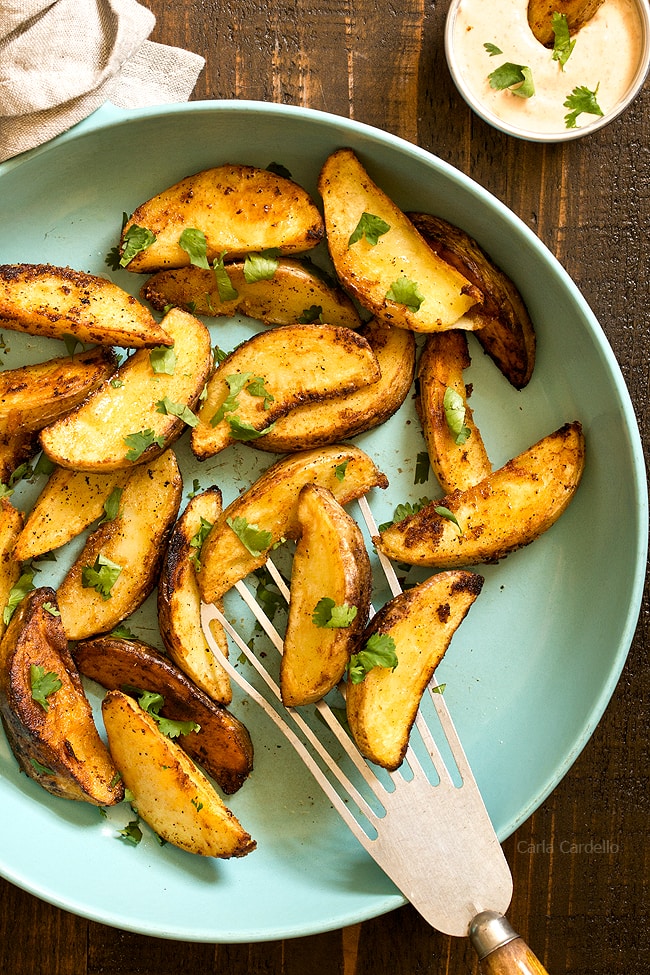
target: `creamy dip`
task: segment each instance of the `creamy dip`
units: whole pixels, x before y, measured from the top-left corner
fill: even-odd
[[[605,0],[591,20],[571,37],[577,42],[563,69],[552,57],[552,52],[537,41],[527,22],[527,0],[460,0],[452,34],[456,70],[475,99],[486,111],[512,127],[537,133],[566,132],[565,116],[570,110],[562,104],[575,87],[583,86],[596,93],[597,102],[605,116],[614,110],[630,89],[641,61],[643,28],[635,0]],[[531,68],[536,93],[530,99],[516,95],[509,90],[497,91],[490,87],[488,75],[506,61]],[[582,127],[597,120],[597,116],[585,113],[578,116],[576,125]],[[486,43],[497,46],[504,53],[491,57],[484,47]]]

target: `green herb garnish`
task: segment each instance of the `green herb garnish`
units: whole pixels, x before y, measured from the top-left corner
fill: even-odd
[[[572,111],[565,115],[565,123],[567,128],[573,128],[577,127],[577,119],[579,115],[584,113],[602,117],[604,113],[598,104],[596,98],[599,87],[599,84],[593,92],[585,86],[576,86],[563,104],[565,108],[570,108]]]
[[[405,278],[400,278],[393,283],[386,295],[387,299],[406,306],[410,311],[417,312],[425,299],[420,291],[417,283]]]
[[[244,277],[247,283],[255,283],[262,280],[267,280],[272,279],[279,265],[277,257],[278,253],[277,250],[271,250],[260,253],[250,254],[246,256],[243,269]]]
[[[209,521],[201,516],[199,528],[190,540],[189,545],[192,551],[189,557],[197,572],[201,570],[201,564],[200,557],[202,547],[212,527],[213,523]]]
[[[205,234],[201,230],[194,228],[185,228],[182,232],[178,242],[180,247],[189,255],[191,265],[210,270],[210,266],[207,257],[207,245]]]
[[[161,346],[155,347],[150,350],[149,357],[151,366],[154,373],[159,374],[174,375],[176,364],[176,353],[173,345],[171,346]]]
[[[380,217],[370,213],[364,212],[361,217],[355,229],[348,240],[348,247],[350,247],[355,243],[363,238],[372,246],[376,246],[380,236],[386,234],[390,229],[390,225]]]
[[[123,239],[123,245],[119,263],[119,267],[126,267],[136,255],[150,247],[155,242],[156,237],[151,231],[146,228],[133,224],[125,233]]]
[[[168,415],[173,415],[179,418],[189,426],[194,427],[199,423],[198,418],[186,404],[171,402],[167,396],[161,400],[157,401],[156,406],[157,412]]]
[[[398,664],[395,642],[392,637],[385,634],[376,633],[371,636],[362,650],[351,656],[348,668],[349,681],[354,684],[362,682],[369,671],[376,667],[382,667],[394,670]]]
[[[48,712],[50,704],[48,698],[62,687],[62,683],[57,674],[53,672],[46,672],[43,666],[31,664],[30,669],[30,675],[31,695],[34,701],[40,704],[44,711]]]
[[[447,426],[454,440],[457,445],[463,445],[467,440],[472,432],[465,424],[466,407],[462,397],[453,388],[448,387],[445,392],[443,399],[443,405]]]
[[[312,620],[315,625],[320,628],[348,628],[357,616],[358,611],[356,606],[350,606],[346,604],[337,605],[334,600],[329,597],[322,597],[315,606],[312,616]]]
[[[247,550],[255,559],[266,552],[272,544],[273,538],[272,533],[261,528],[254,524],[249,524],[245,517],[240,516],[233,518],[227,518],[226,521],[229,526],[234,532]]]
[[[529,98],[536,94],[531,69],[527,66],[515,64],[511,62],[505,62],[487,76],[491,88],[497,90],[507,90],[518,97]]]
[[[568,60],[575,46],[576,41],[571,39],[567,18],[565,14],[554,12],[551,19],[551,23],[554,35],[554,43],[552,55],[553,60],[558,61],[562,70]]]
[[[162,448],[164,444],[164,436],[156,436],[152,429],[147,429],[129,434],[123,438],[125,443],[129,449],[125,455],[126,459],[133,462],[137,461],[148,448],[154,444]]]
[[[99,553],[93,566],[85,566],[82,570],[81,582],[83,588],[93,588],[101,595],[104,601],[111,599],[111,591],[122,571],[122,567]]]

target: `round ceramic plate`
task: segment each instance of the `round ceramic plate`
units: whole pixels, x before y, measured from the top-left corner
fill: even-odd
[[[352,146],[375,180],[404,208],[432,212],[464,227],[519,285],[539,335],[536,374],[525,391],[515,392],[473,343],[472,405],[495,467],[567,421],[580,419],[586,435],[588,463],[577,496],[559,522],[533,545],[484,570],[485,589],[454,638],[438,676],[499,837],[506,838],[554,788],[588,740],[612,693],[627,654],[639,610],[646,555],[647,511],[645,472],[632,408],[619,368],[598,323],[568,276],[534,235],[513,214],[477,185],[433,156],[388,134],[347,120],[296,108],[245,102],[209,102],[123,114],[106,109],[50,145],[0,167],[0,263],[49,262],[108,275],[135,294],[142,281],[125,271],[110,272],[104,259],[118,239],[123,213],[187,174],[225,162],[283,166],[314,195],[320,166],[333,149]],[[244,859],[227,862],[199,858],[159,843],[149,831],[136,849],[123,841],[117,832],[130,817],[124,805],[103,816],[94,807],[53,798],[19,771],[3,737],[0,743],[0,800],[5,828],[0,846],[0,871],[8,879],[48,901],[101,922],[151,935],[187,940],[248,942],[312,934],[378,915],[404,903],[402,897],[349,834],[302,765],[255,706],[237,697],[232,708],[250,728],[257,752],[254,774],[228,804],[258,842],[258,850]],[[370,502],[378,521],[389,521],[397,504],[440,494],[433,480],[417,484],[416,461],[424,447],[410,396],[398,414],[382,427],[357,439],[390,478],[389,490],[372,492]],[[212,461],[196,464],[182,440],[177,449],[189,485],[219,483],[227,502],[274,458],[243,445],[232,447]],[[10,367],[60,352],[60,344],[4,332],[3,362]],[[208,322],[215,341],[227,349],[260,327],[256,322]],[[159,645],[152,608],[145,606],[129,623],[140,637]],[[38,580],[56,583],[72,553],[65,549]],[[38,479],[16,491],[15,503],[28,505],[42,485]]]

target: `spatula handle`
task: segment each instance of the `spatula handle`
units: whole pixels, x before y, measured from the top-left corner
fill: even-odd
[[[472,921],[469,933],[470,939],[479,956],[482,975],[548,975],[547,971],[523,940],[511,926],[504,916],[495,912],[483,912]]]

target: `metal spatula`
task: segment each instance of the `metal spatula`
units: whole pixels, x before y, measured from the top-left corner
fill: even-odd
[[[277,683],[233,626],[214,605],[202,604],[201,617],[206,640],[235,683],[265,711],[290,742],[355,837],[429,924],[445,934],[470,937],[486,975],[546,975],[545,969],[504,917],[512,895],[512,877],[445,703],[434,682],[429,687],[417,718],[404,764],[396,773],[386,773],[365,762],[329,705],[323,701],[314,706],[329,731],[329,751],[313,723],[297,709],[283,707]],[[242,676],[219,651],[208,624],[216,618],[263,680],[273,698],[274,705]],[[283,640],[246,585],[238,582],[236,589],[281,654]],[[382,558],[381,563],[393,596],[402,591],[390,562]],[[377,527],[365,498],[358,502],[370,534],[377,535]],[[266,565],[287,601],[290,594],[279,572],[270,561]],[[331,742],[338,746],[339,754],[332,755]],[[425,703],[429,712],[425,721],[423,712]],[[347,758],[341,762],[340,749]]]

